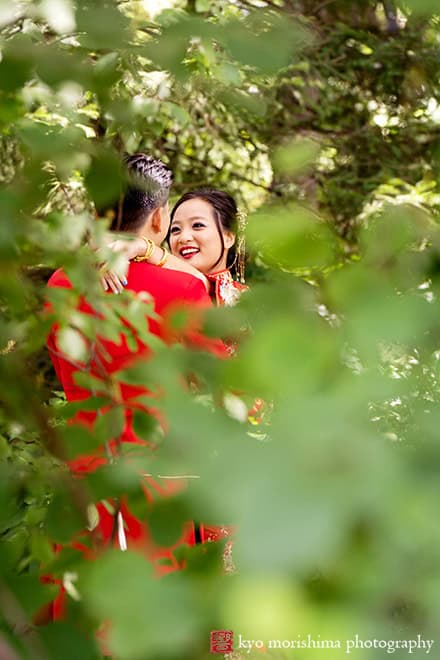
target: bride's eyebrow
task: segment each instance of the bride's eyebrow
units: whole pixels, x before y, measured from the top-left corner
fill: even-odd
[[[182,221],[185,222],[192,222],[196,220],[201,220],[206,222],[206,217],[200,216],[192,216],[187,218],[186,218]],[[171,226],[180,226],[182,222],[181,220],[174,220],[171,222]]]

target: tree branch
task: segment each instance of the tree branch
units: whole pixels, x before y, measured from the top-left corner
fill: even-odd
[[[40,637],[14,594],[2,578],[0,581],[0,607],[5,619],[11,628],[19,637],[28,654],[29,660],[51,660],[42,642]]]
[[[325,0],[319,4],[313,11],[310,15],[316,16],[325,8],[330,5],[335,3],[338,0]]]
[[[231,174],[237,178],[242,181],[250,184],[267,192],[272,193],[272,188],[260,183],[254,181],[241,174],[235,172]],[[202,168],[211,167],[217,171],[222,173],[222,167],[218,166],[211,162],[201,161],[196,157],[188,154],[184,154],[184,157],[194,162],[197,162]],[[179,150],[168,147],[167,150],[172,151],[179,154]]]

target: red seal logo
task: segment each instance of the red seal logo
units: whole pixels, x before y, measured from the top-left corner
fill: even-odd
[[[210,653],[220,653],[224,654],[233,652],[233,631],[219,630],[217,631],[211,631],[210,638]]]

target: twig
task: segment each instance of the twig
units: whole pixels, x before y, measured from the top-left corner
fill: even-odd
[[[21,631],[20,640],[28,653],[31,660],[51,660],[43,644],[39,635],[32,624],[15,595],[10,589],[3,579],[0,579],[0,607],[5,619],[11,628],[19,634]]]
[[[333,4],[337,1],[335,0],[325,0],[320,4],[313,10],[312,15],[317,16],[320,12],[321,11],[329,5]]]
[[[160,28],[159,26],[154,28],[152,27],[136,27],[136,30],[142,32],[151,36],[156,37],[161,34],[160,33]]]
[[[24,16],[20,15],[21,16],[17,16],[1,26],[0,29],[0,35],[4,31],[6,31],[11,28],[15,28],[15,30],[13,30],[9,36],[11,36],[22,29],[25,18]]]

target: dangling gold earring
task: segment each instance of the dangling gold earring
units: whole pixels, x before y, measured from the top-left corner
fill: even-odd
[[[245,236],[247,216],[245,212],[241,209],[238,209],[237,214],[236,256],[235,261],[236,273],[238,281],[243,284],[245,283],[245,271],[246,253]]]

